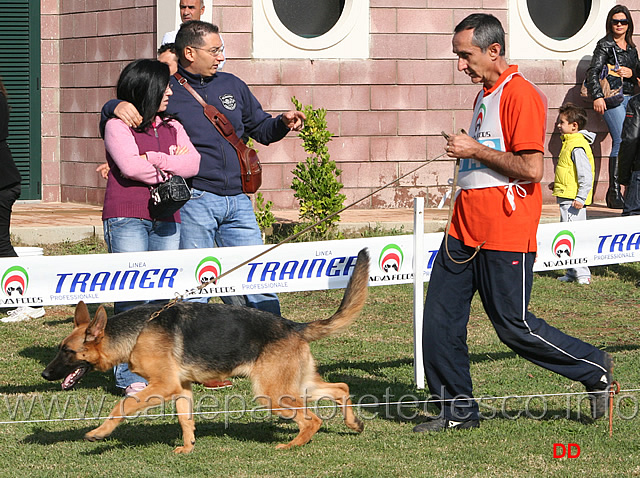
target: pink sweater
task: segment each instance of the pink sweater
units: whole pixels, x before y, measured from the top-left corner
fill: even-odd
[[[162,178],[155,169],[154,165],[166,172],[179,175],[188,178],[194,176],[198,173],[200,162],[200,155],[192,144],[181,123],[172,119],[169,123],[177,130],[177,146],[188,146],[188,153],[181,155],[167,154],[159,152],[146,152],[146,159],[140,156],[138,147],[129,127],[121,119],[112,118],[106,123],[104,141],[106,150],[120,170],[121,174],[125,177],[149,185],[154,185],[162,182]],[[154,126],[161,122],[160,118],[156,117]]]

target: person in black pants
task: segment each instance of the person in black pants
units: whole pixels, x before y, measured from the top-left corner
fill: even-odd
[[[6,89],[0,78],[0,192],[0,257],[18,257],[11,243],[10,236],[10,222],[13,203],[20,197],[20,188],[21,176],[13,160],[7,141],[8,134],[9,112]]]
[[[7,92],[0,78],[0,257],[17,257],[18,255],[13,247],[10,237],[10,226],[12,209],[13,205],[20,195],[21,187],[21,176],[15,164],[10,150],[7,143],[9,118],[9,108],[7,100]],[[43,307],[31,307],[25,306],[8,312],[8,316],[0,320],[4,322],[20,321],[43,316],[45,312]]]
[[[592,418],[605,416],[607,392],[612,383],[613,362],[608,353],[558,330],[528,311],[537,245],[536,234],[542,207],[541,187],[546,121],[546,99],[537,87],[524,78],[516,65],[509,65],[505,57],[505,35],[499,20],[491,15],[473,13],[456,26],[453,41],[453,52],[458,56],[457,69],[469,76],[472,82],[482,88],[476,99],[469,135],[462,133],[448,136],[446,150],[449,157],[461,159],[458,182],[461,191],[454,199],[454,213],[434,263],[424,306],[423,339],[423,365],[432,400],[440,409],[440,415],[414,427],[414,432],[438,432],[449,429],[471,429],[480,426],[479,406],[474,399],[467,342],[467,328],[472,298],[478,292],[487,315],[501,340],[522,357],[540,366],[583,384],[589,394]]]

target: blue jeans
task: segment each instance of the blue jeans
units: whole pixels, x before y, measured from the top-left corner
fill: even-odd
[[[193,188],[191,198],[181,209],[182,226],[180,240],[180,249],[187,249],[259,245],[263,244],[261,232],[257,223],[250,198],[244,194],[232,196],[219,196],[215,194]],[[266,293],[241,296],[221,297],[224,303],[247,306],[280,315],[280,304],[276,294]],[[197,301],[207,302],[208,298],[191,299]]]
[[[560,209],[560,222],[568,222],[583,221],[587,220],[587,205],[580,209],[575,209],[573,206],[573,199],[557,197],[557,202]],[[566,269],[566,275],[575,278],[591,278],[590,267],[584,266],[582,267],[570,268]]]
[[[180,231],[181,227],[180,223],[156,221],[136,218],[119,217],[103,220],[104,238],[110,253],[136,252],[145,251],[174,250],[178,249],[180,244]],[[125,388],[136,382],[146,383],[145,379],[129,370],[128,364],[124,363],[114,366],[116,386],[120,388]],[[114,313],[118,314],[149,301],[130,301],[128,302],[114,302]],[[163,303],[167,301],[157,301]]]
[[[621,137],[622,129],[626,113],[627,105],[630,99],[630,95],[624,95],[624,101],[618,106],[611,109],[606,109],[603,115],[612,139],[612,147],[609,157],[617,157],[621,143]]]

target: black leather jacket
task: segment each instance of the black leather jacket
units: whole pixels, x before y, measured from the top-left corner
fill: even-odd
[[[626,50],[621,49],[614,40],[607,36],[599,40],[594,51],[589,69],[587,70],[585,82],[590,95],[593,100],[604,97],[602,91],[599,81],[599,75],[604,65],[609,64],[615,65],[614,49],[620,65],[630,68],[633,72],[632,78],[625,78],[623,82],[623,94],[632,95],[637,82],[638,64],[638,53],[636,48],[628,45]]]
[[[619,152],[618,159],[618,175],[620,184],[629,185],[631,178],[632,171],[640,170],[640,95],[636,95],[630,99],[627,108],[626,117],[624,121],[621,137],[622,141]]]

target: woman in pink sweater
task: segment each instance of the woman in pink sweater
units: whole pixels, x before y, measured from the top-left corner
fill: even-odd
[[[163,181],[159,169],[169,176],[175,174],[188,178],[198,174],[200,157],[181,124],[165,114],[171,90],[169,86],[169,66],[156,60],[143,59],[134,61],[125,67],[120,76],[117,87],[117,98],[134,104],[143,118],[141,125],[133,129],[118,118],[109,119],[105,126],[104,139],[109,171],[102,215],[105,239],[109,252],[115,253],[179,249],[180,231],[180,218],[179,211],[168,217],[153,219],[149,212],[150,187]],[[128,394],[135,393],[146,386],[144,379],[128,370],[127,364],[121,364],[115,367],[116,385]],[[114,309],[116,315],[144,302],[115,302]]]

